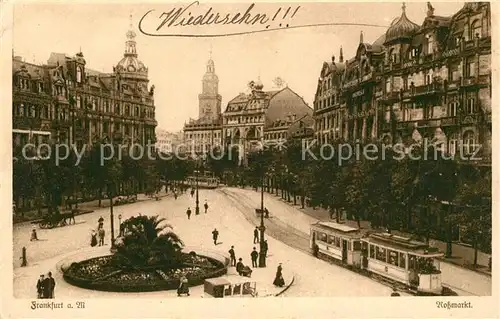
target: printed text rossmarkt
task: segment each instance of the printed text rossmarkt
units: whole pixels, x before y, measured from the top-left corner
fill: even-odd
[[[301,149],[301,160],[328,160],[337,160],[339,165],[354,158],[358,161],[362,159],[371,161],[380,160],[385,160],[391,157],[395,160],[402,160],[406,158],[413,160],[449,160],[458,159],[462,161],[479,161],[483,160],[478,155],[482,147],[481,145],[465,145],[458,147],[455,153],[451,154],[440,152],[434,147],[434,151],[430,151],[429,145],[426,140],[422,143],[417,143],[407,146],[403,144],[350,144],[346,143],[333,145],[327,144],[316,145],[316,141],[303,141]],[[155,150],[155,144],[149,143],[145,145],[137,144],[112,144],[108,143],[99,145],[100,166],[114,158],[121,160],[126,156],[133,160],[140,160],[146,158],[150,160],[170,160],[174,159],[185,160],[202,157],[206,159],[217,160],[238,160],[244,152],[244,146],[240,144],[231,144],[209,148],[205,145],[197,145],[194,141],[190,143],[181,143],[166,151]],[[75,158],[75,167],[80,164],[84,155],[92,149],[92,145],[83,144],[80,148],[75,144],[40,144],[36,145],[28,143],[22,147],[21,155],[26,160],[54,160],[56,167],[69,158],[72,153]],[[278,152],[286,150],[286,141],[264,141],[255,143],[252,147],[256,150],[268,150]],[[197,146],[201,146],[201,150],[196,151]]]

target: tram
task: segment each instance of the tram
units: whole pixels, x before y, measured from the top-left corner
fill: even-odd
[[[310,226],[310,246],[315,256],[329,259],[341,264],[370,274],[380,276],[390,281],[402,284],[418,294],[439,295],[443,293],[439,258],[444,254],[427,244],[404,237],[382,232],[364,233],[360,229],[332,222],[318,222]]]
[[[219,186],[220,182],[219,178],[213,176],[211,173],[205,172],[205,174],[204,175],[194,176],[188,176],[186,180],[188,184],[192,187],[196,187],[197,182],[198,180],[198,187],[201,188],[215,189]]]
[[[219,298],[242,297],[257,297],[258,295],[256,288],[256,282],[249,279],[238,276],[229,276],[225,277],[220,277],[208,279],[204,280],[204,296],[207,297]]]
[[[323,255],[330,259],[352,266],[359,266],[361,261],[361,239],[362,235],[359,229],[336,223],[330,222],[319,222],[311,225],[311,231],[310,246],[313,250],[315,255]]]

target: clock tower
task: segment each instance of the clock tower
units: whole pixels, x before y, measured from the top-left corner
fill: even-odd
[[[218,83],[219,81],[217,76],[215,73],[215,67],[214,62],[210,57],[207,63],[205,76],[204,74],[202,84],[202,92],[199,96],[199,119],[209,121],[217,120],[220,116],[221,112],[221,95],[218,94]]]

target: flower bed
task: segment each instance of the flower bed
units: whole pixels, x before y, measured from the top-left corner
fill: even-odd
[[[65,271],[63,276],[66,281],[71,284],[82,288],[105,291],[124,292],[141,292],[178,289],[179,280],[183,275],[188,278],[190,286],[202,285],[206,278],[212,278],[221,276],[227,273],[226,265],[222,262],[210,257],[191,254],[184,254],[182,259],[184,264],[176,268],[170,268],[159,265],[156,267],[149,267],[142,269],[137,269],[121,268],[112,263],[113,255],[94,258],[71,264],[71,266]]]

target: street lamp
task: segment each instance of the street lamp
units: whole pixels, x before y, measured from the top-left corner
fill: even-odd
[[[266,267],[266,257],[267,251],[265,251],[265,245],[264,241],[265,239],[264,212],[264,179],[265,173],[264,175],[263,173],[261,183],[262,181],[261,188],[261,221],[259,229],[260,229],[260,241],[259,262],[259,267]]]
[[[199,204],[199,186],[198,182],[199,178],[198,179],[199,171],[197,170],[195,170],[196,182],[196,191],[195,214],[198,215],[199,215],[200,211]]]
[[[118,215],[119,223],[119,236],[123,236],[122,229],[122,222],[121,224],[122,215],[120,214]]]

